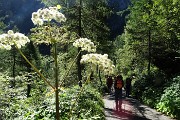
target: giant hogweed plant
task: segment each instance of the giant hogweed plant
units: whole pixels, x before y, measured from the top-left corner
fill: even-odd
[[[1,34],[0,37],[0,49],[11,50],[13,45],[16,48],[21,55],[26,61],[42,79],[48,85],[52,88],[55,93],[55,99],[56,105],[55,103],[56,109],[56,120],[60,120],[60,115],[59,110],[60,112],[59,103],[59,90],[61,90],[61,84],[59,84],[59,80],[58,75],[59,71],[58,67],[57,54],[57,45],[63,43],[63,44],[68,43],[67,39],[65,39],[67,35],[68,34],[63,34],[64,30],[61,23],[66,21],[66,17],[61,13],[59,12],[60,6],[56,6],[58,7],[52,7],[41,9],[40,9],[36,12],[32,12],[32,17],[31,19],[34,24],[37,28],[38,27],[42,29],[38,29],[39,35],[40,33],[39,39],[38,36],[34,37],[36,39],[32,39],[34,43],[39,44],[43,44],[41,43],[47,44],[52,46],[52,53],[54,64],[54,69],[55,85],[54,85],[38,70],[36,66],[30,62],[20,49],[31,41],[28,37],[21,33],[16,32],[15,34],[12,30],[10,30],[5,34]],[[83,55],[81,61],[82,64],[89,63],[94,68],[98,68],[93,66],[98,66],[99,69],[103,71],[106,75],[115,73],[114,72],[115,66],[114,66],[112,61],[109,59],[107,54],[104,55],[93,53],[96,52],[96,47],[92,41],[86,38],[78,38],[72,45],[78,48],[81,48],[81,51],[87,51],[91,53],[89,54]],[[61,81],[64,81],[66,76],[68,75],[72,67],[76,60],[76,57],[63,77],[62,76],[63,80]],[[53,21],[57,22],[55,23],[60,23],[60,28],[62,29],[56,29],[57,27],[52,25]],[[83,88],[82,86],[80,94],[82,92],[84,87]],[[71,114],[69,115],[70,119],[71,119]],[[44,27],[40,27],[38,26],[42,26],[45,25]],[[73,109],[73,107],[71,111],[72,113]]]

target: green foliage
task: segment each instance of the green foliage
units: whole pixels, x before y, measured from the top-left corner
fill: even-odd
[[[43,86],[41,85],[45,83],[42,83],[36,75],[37,74],[29,73],[22,73],[22,75],[20,76],[16,76],[15,79],[10,77],[9,78],[7,74],[0,74],[1,75],[0,80],[1,85],[0,88],[0,98],[2,98],[0,102],[1,106],[0,111],[3,111],[2,115],[3,117],[3,119],[13,119],[24,114],[28,111],[29,111],[31,107],[37,106],[37,108],[39,104],[42,100],[44,96],[43,91],[44,93],[45,89],[44,84]],[[30,98],[27,98],[27,90],[26,86],[28,85],[32,85],[31,86]],[[15,81],[15,83],[16,83],[14,87],[11,87],[11,80]]]
[[[105,95],[108,91],[108,88],[107,88],[105,75],[99,71],[100,72],[97,71],[96,73],[95,71],[91,73],[90,76],[90,83],[89,84],[98,91],[101,95]]]
[[[162,112],[166,114],[177,118],[178,120],[180,117],[180,76],[178,76],[173,79],[173,83],[168,87],[164,90],[164,94],[162,95],[160,100],[158,104],[156,106],[157,109]]]
[[[1,50],[0,48],[0,60],[1,58],[0,63],[0,70],[1,72],[8,71],[8,68],[10,71],[10,68],[9,67],[12,62],[12,57],[11,59],[10,52],[9,51]]]
[[[54,1],[50,0],[38,0],[36,1],[41,1],[43,3],[47,6],[55,6],[59,4],[61,4],[59,0],[52,0]]]
[[[73,63],[74,59],[75,58],[77,54],[77,50],[72,45],[69,45],[59,48],[59,52],[61,49],[61,51],[57,56],[58,62],[58,66],[60,70],[59,73],[59,77],[60,83],[62,86],[66,86],[70,87],[74,85],[77,85],[78,82],[77,77],[76,63],[75,62]],[[52,68],[54,67],[54,63],[53,58],[52,56],[45,56],[41,55],[40,57],[41,61],[41,65],[40,69],[43,74],[47,79],[51,80],[54,76],[54,72]],[[69,74],[67,74],[67,72],[69,69]],[[71,66],[72,62],[73,64],[72,68]],[[54,82],[52,81],[50,82],[54,84]]]
[[[82,92],[78,86],[76,86],[63,90],[62,89],[59,96],[60,98],[60,109],[61,107],[60,114],[60,118],[63,120],[69,120],[70,116],[73,119],[79,119],[100,120],[105,120],[105,117],[103,109],[104,105],[100,93],[97,92],[96,89],[92,88],[91,86],[87,85]],[[25,120],[23,119],[30,120],[36,120],[43,119],[45,120],[54,119],[55,113],[55,108],[54,104],[55,102],[52,96],[47,97],[43,98],[42,94],[38,96],[32,96],[31,98],[18,100],[19,101],[14,102],[10,108],[8,113],[12,114],[17,113],[13,116],[9,117],[9,119],[18,119]]]
[[[60,44],[61,45],[65,45],[71,43],[76,39],[77,35],[73,32],[70,33],[67,29],[68,29],[68,27],[63,25],[63,27],[57,24],[54,23],[50,25],[46,24],[42,26],[37,26],[36,28],[32,28],[31,31],[31,37],[30,35],[32,42],[33,40],[33,43],[38,45],[39,44],[43,44],[41,43],[48,45],[51,43],[51,44],[56,42]]]
[[[98,44],[98,50],[102,51],[103,53],[107,53],[109,49],[106,49],[110,46],[109,43],[110,39],[109,28],[107,27],[106,18],[108,18],[111,13],[111,11],[107,4],[107,1],[105,0],[97,0],[99,1],[93,0],[84,0],[82,1],[81,12],[81,20],[80,18],[79,12],[80,7],[79,6],[80,2],[79,0],[75,1],[71,1],[61,0],[62,4],[61,4],[64,8],[63,7],[63,12],[68,18],[65,24],[65,25],[69,26],[69,31],[74,32],[80,36],[77,37],[82,37],[91,39],[91,40],[97,44]],[[81,21],[81,26],[80,28],[79,26],[79,22]],[[78,34],[80,34],[80,30],[81,31],[81,35]]]
[[[4,22],[1,21],[2,18],[0,18],[0,34],[4,32],[2,31],[6,28],[6,24],[5,26]],[[1,11],[0,10],[0,12],[1,12]]]
[[[153,108],[154,108],[159,101],[160,98],[162,93],[163,93],[164,87],[167,80],[166,76],[161,72],[163,71],[159,71],[157,68],[153,68],[149,76],[147,73],[141,73],[140,75],[136,76],[136,80],[134,80],[133,88],[132,90],[132,94],[133,96],[141,101],[146,104]]]
[[[146,88],[146,89],[142,94],[142,99],[143,103],[144,103],[152,108],[155,108],[156,104],[158,103],[161,96],[163,90],[161,89],[163,88],[153,87],[150,86]]]
[[[104,104],[101,97],[100,93],[97,92],[96,89],[93,88],[89,85],[87,85],[83,90],[82,92],[81,92],[79,87],[75,86],[75,87],[69,89],[68,91],[69,92],[61,95],[65,98],[66,103],[68,103],[72,104],[71,107],[69,106],[72,111],[72,115],[71,117],[75,119],[93,119],[93,117],[98,117],[96,118],[101,120],[105,118],[103,110]],[[63,110],[67,109],[68,107],[62,104]],[[65,115],[70,113],[64,112],[63,111],[62,115],[64,114]],[[67,97],[71,94],[72,94],[71,98]],[[69,100],[66,99],[68,98]],[[76,101],[77,99],[77,103]]]
[[[7,90],[6,88],[8,88],[7,85],[8,87],[8,82],[5,75],[8,73],[4,74],[0,73],[0,85],[1,83],[0,90],[0,118],[1,120],[3,116],[4,118],[4,113],[5,113],[3,109],[3,105],[4,107],[8,101],[7,97],[5,97],[6,95],[6,93],[4,93],[4,90],[8,91]]]
[[[179,3],[172,0],[170,0],[163,2],[160,0],[149,0],[152,2],[147,2],[146,0],[142,0],[136,1],[137,0],[132,0],[132,6],[129,6],[130,14],[128,14],[127,21],[124,34],[122,34],[120,40],[119,38],[118,43],[124,43],[124,45],[117,48],[117,52],[116,52],[118,67],[121,72],[127,75],[129,71],[139,71],[141,74],[142,70],[149,68],[148,67],[148,61],[149,61],[158,68],[163,71],[170,76],[175,74],[179,72],[179,68],[180,64],[179,59],[174,58],[180,56],[178,52],[180,43],[178,36],[180,35],[177,32],[179,24],[177,21],[179,21],[178,14],[179,16]],[[170,14],[171,11],[174,14]]]
[[[159,111],[168,115],[179,119],[180,115],[179,112],[180,114],[180,87],[179,89],[180,83],[180,77],[178,76],[176,77],[172,80],[167,82],[167,78],[160,72],[153,75],[152,73],[151,76],[142,76],[142,78],[139,78],[141,79],[134,82],[133,88],[132,95],[138,99],[142,102],[153,108],[155,108]],[[160,76],[162,80],[158,82],[157,83],[157,79],[158,81]],[[160,74],[162,75],[159,75]]]
[[[43,55],[40,56],[41,62],[41,71],[45,77],[49,79],[53,78],[53,68],[52,70],[53,66],[53,62],[55,62],[51,59],[53,59],[52,56],[41,56]]]
[[[72,60],[76,57],[75,55],[77,54],[74,54],[78,51],[76,51],[71,47],[69,45],[70,49],[68,49],[68,52],[60,53],[58,55],[58,59],[59,63],[58,64],[60,69],[61,67],[61,74],[60,72],[59,77],[61,81],[63,84],[63,86],[67,86],[71,87],[75,85],[77,85],[78,81],[77,76],[76,63],[73,63],[74,60]],[[66,73],[69,71],[69,74]]]

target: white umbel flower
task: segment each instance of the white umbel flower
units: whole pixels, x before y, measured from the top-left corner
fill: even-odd
[[[58,22],[64,22],[66,21],[66,17],[64,16],[65,15],[59,12],[57,7],[48,7],[50,8],[40,9],[36,12],[34,12],[32,13],[32,17],[31,19],[35,26],[36,25],[44,25],[42,24],[46,21],[49,21],[54,20]]]
[[[105,73],[103,74],[110,75],[114,74],[115,68],[115,66],[114,66],[112,61],[109,59],[108,60],[108,55],[106,54],[103,55],[99,54],[94,54],[90,53],[92,54],[87,54],[82,56],[81,63],[90,63],[94,65],[98,65],[99,69]]]
[[[83,50],[81,51],[95,52],[96,52],[96,47],[93,42],[90,42],[92,41],[86,38],[80,38],[76,40],[73,44],[73,46],[77,47],[77,48],[79,47]]]
[[[11,49],[11,46],[16,44],[18,48],[20,48],[26,44],[30,42],[29,38],[24,35],[25,34],[19,33],[15,33],[11,30],[10,30],[6,33],[8,34],[4,34],[0,35],[0,49],[4,49],[9,50]]]

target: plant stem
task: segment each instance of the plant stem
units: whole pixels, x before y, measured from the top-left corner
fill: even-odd
[[[82,77],[81,70],[82,72],[81,67],[80,61],[81,59],[81,48],[79,46],[78,51],[79,52],[80,52],[78,56],[77,60],[78,74],[79,86],[82,87],[82,81],[81,83]]]
[[[72,103],[72,109],[71,107],[69,117],[73,116],[72,115],[72,112],[75,106],[74,106],[78,101],[80,96],[84,89],[86,84],[90,81],[90,75],[89,75],[84,84],[82,87],[79,88],[81,88],[79,94],[78,92],[77,98],[74,103],[73,105]]]
[[[61,86],[68,75],[73,65],[81,52],[81,49],[75,58],[72,62],[69,68],[63,77],[62,83],[61,83],[59,87]]]
[[[52,85],[51,84],[48,80],[47,82],[47,80],[39,71],[26,57],[22,52],[17,46],[15,43],[15,46],[18,51],[21,55],[26,61],[34,70],[34,71],[38,73],[39,75],[45,82],[46,83],[50,86],[56,91],[57,91],[55,87]]]
[[[57,47],[56,43],[54,43],[54,47],[52,48],[54,48],[53,52],[54,50],[54,55],[55,69],[54,68],[55,72],[54,70],[55,74],[55,86],[56,90],[55,93],[56,107],[56,120],[60,120],[60,116],[59,111],[60,107],[59,109],[59,94],[58,96],[59,92],[58,88],[59,84],[58,86],[59,83],[58,78],[58,70],[57,57]]]

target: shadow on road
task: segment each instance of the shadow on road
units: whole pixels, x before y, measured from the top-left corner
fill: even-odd
[[[106,113],[110,115],[105,117],[108,117],[112,119],[127,120],[151,120],[144,117],[137,116],[132,113],[132,111],[124,110],[122,108],[122,111],[116,111],[113,109],[105,108],[106,112],[107,112],[109,113]]]

